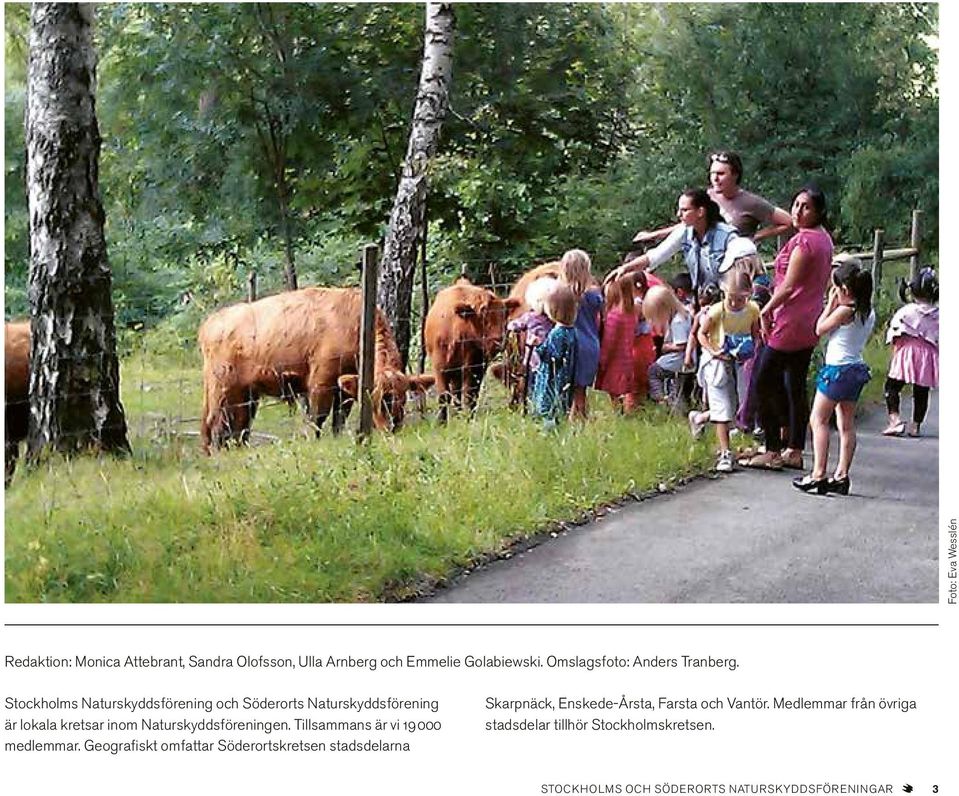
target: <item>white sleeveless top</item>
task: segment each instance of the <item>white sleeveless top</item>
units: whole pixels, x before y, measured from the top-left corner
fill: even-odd
[[[863,363],[862,352],[867,340],[875,325],[875,313],[873,309],[864,322],[860,321],[858,315],[854,316],[853,321],[834,330],[829,335],[825,353],[825,365],[846,365]]]

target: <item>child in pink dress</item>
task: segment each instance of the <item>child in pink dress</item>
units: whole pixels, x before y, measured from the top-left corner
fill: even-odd
[[[633,356],[633,349],[637,319],[634,304],[633,275],[609,281],[604,287],[607,310],[601,333],[600,356],[596,387],[608,393],[613,406],[627,413],[632,411],[636,404],[636,393],[637,389]]]
[[[928,408],[929,390],[938,387],[938,337],[939,331],[938,282],[933,268],[923,268],[909,284],[900,286],[900,296],[905,302],[907,290],[912,295],[913,301],[900,308],[892,318],[887,335],[887,343],[893,344],[893,355],[884,389],[889,421],[882,433],[887,436],[901,436],[904,432],[913,437],[920,437],[920,427]],[[908,429],[900,414],[900,392],[907,383],[913,386],[913,417]]]

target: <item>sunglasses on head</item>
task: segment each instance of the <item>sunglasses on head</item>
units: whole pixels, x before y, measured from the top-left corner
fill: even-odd
[[[726,164],[730,163],[730,158],[728,154],[724,153],[712,153],[710,157],[711,162],[718,162]]]

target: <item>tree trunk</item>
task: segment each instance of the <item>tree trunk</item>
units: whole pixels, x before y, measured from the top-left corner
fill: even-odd
[[[29,452],[33,458],[46,448],[69,453],[84,450],[129,452],[126,423],[119,397],[119,377],[110,272],[103,229],[105,219],[98,188],[99,133],[95,112],[96,53],[93,42],[93,5],[67,3],[35,3],[31,12],[27,118],[27,178],[31,245],[29,291],[31,314],[30,405]]]
[[[427,3],[424,54],[410,137],[384,247],[378,295],[378,302],[393,326],[397,343],[403,362],[407,363],[411,337],[411,305],[416,259],[416,243],[424,233],[427,167],[438,148],[441,127],[449,105],[449,90],[451,78],[454,17],[452,5],[447,3]]]

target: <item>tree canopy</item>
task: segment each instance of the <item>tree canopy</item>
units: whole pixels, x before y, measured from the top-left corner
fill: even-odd
[[[761,4],[458,4],[451,107],[431,175],[429,257],[433,273],[485,276],[491,263],[502,279],[574,245],[590,251],[599,267],[612,266],[636,230],[670,221],[679,191],[706,182],[705,154],[714,147],[737,150],[745,161],[744,186],[785,207],[794,189],[812,177],[827,190],[835,236],[849,245],[862,244],[881,225],[892,242],[906,239],[912,207],[924,210],[924,244],[936,246],[938,177],[937,5],[933,4]],[[394,195],[415,97],[423,39],[423,8],[414,4],[329,4],[101,4],[97,10],[100,63],[97,108],[103,142],[101,178],[117,309],[122,324],[155,323],[196,313],[238,296],[247,271],[256,267],[265,291],[279,290],[291,254],[302,284],[353,281],[359,244],[382,237]],[[26,312],[27,223],[23,189],[24,7],[7,6],[5,38],[6,296],[8,317]]]

